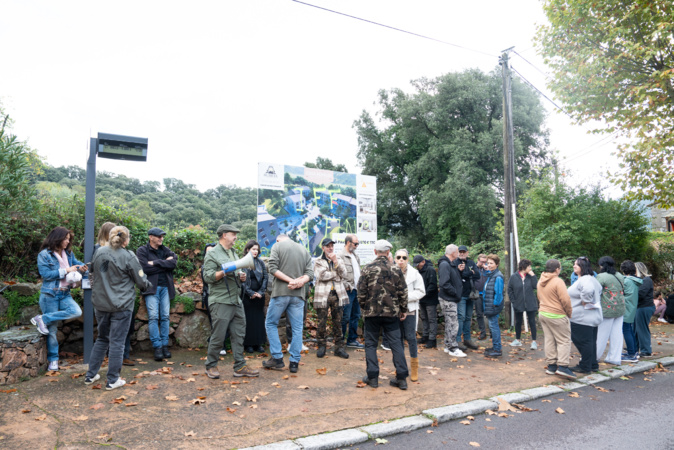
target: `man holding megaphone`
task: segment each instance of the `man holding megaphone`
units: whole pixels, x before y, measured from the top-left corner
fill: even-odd
[[[240,297],[240,282],[246,281],[246,275],[242,268],[251,267],[252,257],[239,260],[233,248],[235,241],[240,230],[231,225],[225,224],[218,227],[217,232],[219,243],[205,255],[203,277],[209,288],[209,310],[212,321],[212,332],[209,343],[206,364],[206,373],[208,377],[216,379],[220,376],[217,367],[219,359],[219,354],[227,332],[229,329],[232,352],[234,357],[234,377],[257,377],[259,372],[248,367],[244,358],[244,342],[246,327],[245,313],[242,301]]]

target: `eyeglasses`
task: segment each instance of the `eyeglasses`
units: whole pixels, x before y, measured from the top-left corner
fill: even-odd
[[[407,256],[401,255],[397,255],[396,258],[397,259],[407,260],[408,258]]]
[[[351,243],[356,247],[360,246],[359,245],[359,242],[354,242],[356,243]]]

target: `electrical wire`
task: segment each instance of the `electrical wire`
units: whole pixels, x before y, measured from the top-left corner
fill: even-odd
[[[568,116],[573,119],[572,115],[558,105],[540,90],[530,82],[518,71],[511,65],[510,69],[514,72],[526,83],[535,90],[555,107]]]
[[[548,79],[550,79],[550,76],[525,58],[519,53],[513,49],[512,52],[514,53],[527,63],[536,70]]]
[[[499,55],[492,54],[479,50],[452,43],[420,34],[370,20],[344,13],[308,3],[297,0],[290,0],[294,2],[336,14],[368,23],[404,33],[443,44],[448,45],[465,50],[477,53],[496,58]]]

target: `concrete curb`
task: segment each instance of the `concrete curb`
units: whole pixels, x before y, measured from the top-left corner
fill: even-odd
[[[639,362],[632,365],[624,365],[580,378],[575,381],[556,385],[548,385],[495,396],[488,399],[480,399],[460,404],[424,410],[426,417],[419,415],[393,420],[387,423],[381,423],[289,440],[248,448],[242,450],[326,450],[358,444],[369,440],[406,432],[430,426],[436,421],[440,423],[482,413],[489,409],[499,408],[497,398],[501,398],[511,403],[525,402],[571,390],[575,390],[630,374],[643,372],[657,367],[658,362],[664,366],[674,364],[674,355],[653,360]]]

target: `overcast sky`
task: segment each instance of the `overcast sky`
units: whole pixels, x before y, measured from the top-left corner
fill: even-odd
[[[468,50],[424,39],[287,0],[207,1],[119,1],[115,2],[0,0],[0,40],[3,44],[0,101],[15,121],[14,133],[25,140],[53,165],[86,165],[89,137],[102,132],[150,138],[147,163],[98,160],[96,168],[146,180],[176,177],[203,190],[223,184],[256,187],[258,161],[300,165],[321,156],[346,165],[350,172],[357,172],[357,137],[352,125],[364,108],[373,111],[378,89],[401,88],[410,92],[410,80],[477,67],[486,72],[496,68],[501,51],[512,46],[537,69],[512,54],[512,65],[545,94],[544,64],[532,48],[536,27],[546,20],[539,0],[497,0],[316,0],[309,3],[473,49]],[[575,184],[601,180],[607,168],[617,168],[614,143],[586,133],[588,128],[571,125],[571,120],[543,99],[549,114],[547,125],[551,131],[551,148],[559,151]]]

